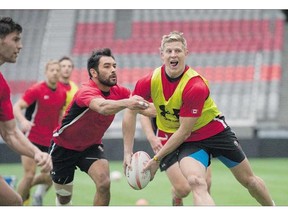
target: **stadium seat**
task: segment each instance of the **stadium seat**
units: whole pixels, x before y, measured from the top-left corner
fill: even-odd
[[[260,92],[269,92],[270,88],[276,89],[273,94],[259,95],[258,117],[262,119],[268,116],[264,111],[263,107],[267,106],[268,100],[277,101],[279,82],[282,77],[282,53],[284,45],[284,33],[285,21],[278,10],[201,10],[184,10],[145,10],[137,9],[130,11],[133,15],[127,18],[126,37],[118,37],[117,18],[117,10],[76,10],[74,19],[70,20],[72,24],[69,28],[74,28],[74,34],[70,39],[54,38],[62,44],[68,43],[69,49],[62,51],[67,55],[71,55],[75,61],[75,72],[72,76],[73,80],[80,83],[88,79],[86,68],[87,58],[95,48],[110,47],[116,57],[118,73],[118,82],[130,87],[135,85],[138,79],[148,71],[152,71],[154,67],[161,65],[161,59],[159,55],[159,49],[162,35],[175,30],[182,31],[187,40],[189,53],[187,63],[208,79],[212,89],[218,90],[216,96],[225,112],[234,109],[233,118],[247,118],[241,112],[238,100],[242,100],[248,110],[248,101],[252,100],[248,93],[243,91],[244,87],[251,88],[254,83]],[[39,76],[39,62],[43,61],[40,57],[45,47],[41,45],[45,35],[53,35],[46,31],[46,26],[50,22],[49,11],[42,11],[42,17],[30,10],[30,18],[26,10],[25,14],[18,10],[17,17],[22,17],[29,27],[23,39],[27,53],[21,57],[15,66],[4,66],[0,70],[7,71],[8,77],[11,82],[13,94],[20,93],[27,85],[21,81],[28,79],[27,83],[33,83]],[[19,70],[26,71],[22,77],[8,72],[12,70]],[[260,71],[260,80],[256,79],[257,71]],[[273,105],[272,112],[277,112],[277,108]],[[47,46],[53,47],[52,43]]]

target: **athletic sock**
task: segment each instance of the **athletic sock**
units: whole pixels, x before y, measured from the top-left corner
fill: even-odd
[[[39,185],[38,185],[35,191],[34,196],[39,196],[43,197],[46,193],[49,186],[46,184],[41,184]]]

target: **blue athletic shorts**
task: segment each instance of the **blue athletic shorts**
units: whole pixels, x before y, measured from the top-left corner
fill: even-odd
[[[185,157],[192,157],[199,161],[206,167],[210,166],[211,161],[211,157],[216,157],[224,163],[228,168],[232,168],[242,162],[246,157],[246,156],[235,134],[230,127],[226,127],[225,130],[209,138],[200,141],[186,142],[181,145],[178,149],[179,150],[178,155],[178,162]]]

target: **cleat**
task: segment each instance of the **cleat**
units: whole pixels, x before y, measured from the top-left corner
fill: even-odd
[[[26,200],[23,200],[23,206],[30,206],[31,200],[31,198],[29,194],[28,197]]]
[[[172,205],[175,206],[183,206],[183,200],[184,199],[180,198],[173,197],[172,201]]]

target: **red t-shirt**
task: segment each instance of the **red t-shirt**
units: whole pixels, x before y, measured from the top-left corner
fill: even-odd
[[[201,77],[192,77],[188,82],[183,91],[182,96],[183,105],[181,106],[179,116],[184,117],[200,117],[202,112],[203,107],[206,99],[210,94],[209,89]],[[186,141],[193,141],[202,140],[210,137],[224,130],[223,122],[219,121],[212,121],[196,131],[192,132],[190,136]],[[151,94],[151,79],[153,74],[152,72],[138,81],[132,94],[141,96],[147,100],[152,101]],[[161,71],[161,75],[164,94],[167,101],[171,97],[175,90],[181,78],[175,79],[169,79],[165,72],[165,68],[166,67],[162,66]],[[163,137],[169,136],[173,135],[162,131],[158,131],[158,136]],[[185,73],[189,68],[187,65],[184,72]],[[193,110],[193,112],[190,111]]]
[[[60,85],[64,88],[65,88],[66,91],[70,91],[71,89],[71,85],[68,83],[69,84],[65,83],[59,82],[59,86]]]
[[[66,92],[64,88],[57,84],[57,89],[53,90],[47,86],[46,82],[40,82],[42,83],[37,83],[33,85],[33,86],[26,90],[22,97],[23,100],[30,106],[35,103],[35,109],[31,116],[31,120],[35,124],[27,134],[30,141],[37,144],[45,146],[50,146],[50,142],[53,134],[53,132],[58,125],[61,111],[62,110],[66,100]]]
[[[113,120],[115,115],[103,115],[89,109],[89,105],[91,101],[95,98],[101,98],[113,100],[119,100],[131,97],[130,96],[130,89],[116,85],[110,88],[109,93],[105,93],[100,90],[97,86],[94,81],[90,80],[82,86],[75,95],[63,119],[61,124],[54,133],[53,139],[56,144],[65,148],[77,151],[82,151],[93,145],[98,144],[102,144],[102,139],[104,134],[111,124]]]
[[[13,119],[14,117],[13,112],[13,108],[10,97],[10,89],[5,79],[1,73],[0,71],[0,121],[8,121]]]

